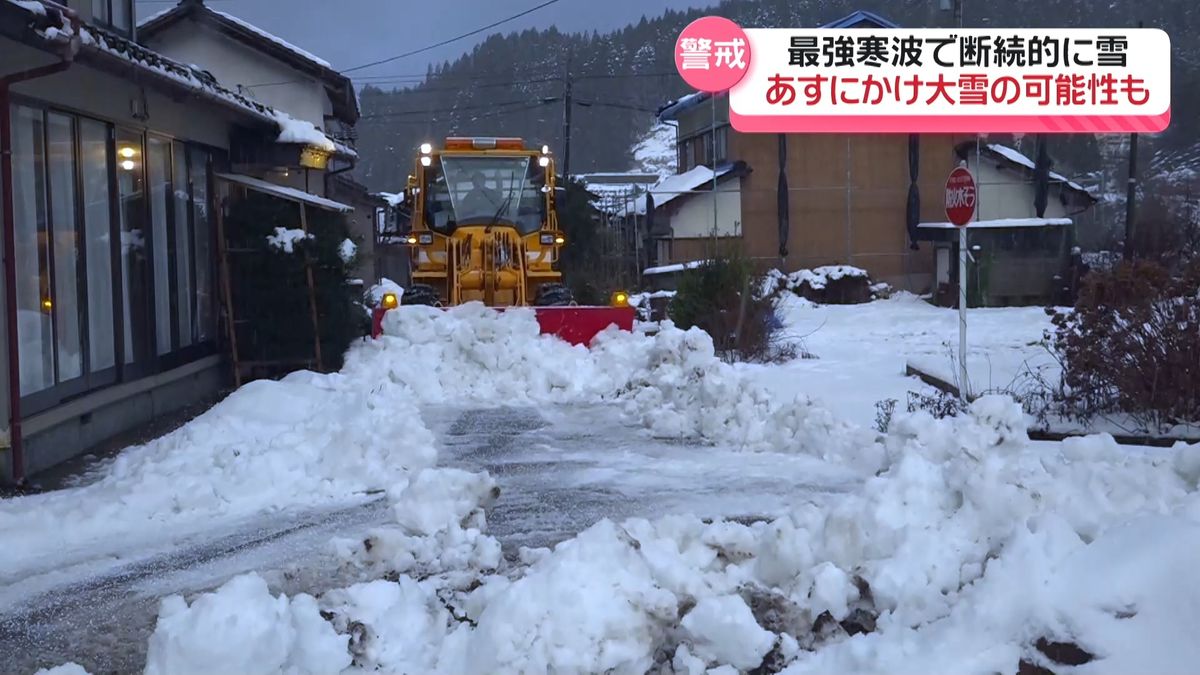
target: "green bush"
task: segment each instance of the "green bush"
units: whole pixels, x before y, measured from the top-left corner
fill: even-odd
[[[712,337],[716,349],[726,360],[757,361],[779,360],[794,355],[794,351],[776,340],[781,327],[776,314],[777,297],[762,293],[763,281],[750,262],[735,252],[718,254],[698,267],[686,270],[681,274],[676,293],[669,306],[668,313],[673,323],[684,329],[699,327]]]
[[[235,315],[238,322],[238,351],[241,360],[302,362],[314,359],[313,331],[305,260],[311,260],[320,333],[323,366],[327,371],[341,368],[344,353],[354,339],[361,337],[369,332],[369,320],[361,303],[360,289],[348,284],[355,259],[343,260],[341,250],[344,240],[353,238],[343,215],[316,209],[308,209],[308,229],[312,239],[296,241],[291,253],[270,246],[268,238],[276,233],[276,228],[300,229],[299,205],[251,192],[232,207],[225,227],[231,250],[230,263]]]

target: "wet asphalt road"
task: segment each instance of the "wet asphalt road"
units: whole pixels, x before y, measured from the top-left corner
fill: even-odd
[[[829,499],[853,485],[854,477],[816,465],[808,458],[740,453],[736,449],[698,448],[684,441],[651,440],[621,422],[618,410],[610,405],[546,409],[520,408],[469,410],[446,408],[425,410],[425,422],[440,438],[440,464],[471,470],[486,470],[496,477],[503,493],[489,516],[489,532],[501,540],[506,554],[513,557],[520,546],[552,546],[600,520],[679,513],[753,520],[768,517],[800,501]],[[316,594],[363,580],[340,568],[328,545],[334,537],[357,537],[389,521],[390,511],[383,497],[366,498],[340,508],[274,514],[228,531],[196,537],[165,553],[151,554],[74,578],[48,591],[0,608],[0,673],[24,674],[72,660],[93,674],[141,672],[161,597],[181,592],[186,596],[217,587],[232,575],[259,570],[275,592]]]

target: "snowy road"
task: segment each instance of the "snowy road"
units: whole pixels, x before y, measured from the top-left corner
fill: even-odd
[[[441,465],[492,472],[503,490],[489,520],[489,531],[500,539],[509,556],[520,546],[551,546],[604,518],[653,517],[674,513],[753,520],[767,518],[805,501],[825,501],[851,488],[860,477],[806,456],[748,452],[651,439],[621,421],[620,410],[612,406],[572,406],[541,409],[528,408],[474,409],[435,408],[424,410],[425,424],[440,437]],[[73,660],[93,672],[140,672],[161,596],[210,590],[236,574],[255,569],[271,582],[273,592],[315,593],[356,581],[341,570],[328,545],[332,537],[356,537],[387,521],[391,513],[381,497],[333,508],[270,515],[236,526],[218,527],[156,551],[129,552],[118,560],[107,556],[64,570],[47,570],[32,593],[21,582],[0,589],[0,673],[23,673]]]

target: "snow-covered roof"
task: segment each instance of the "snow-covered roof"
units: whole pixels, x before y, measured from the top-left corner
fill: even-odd
[[[1036,170],[1036,162],[1015,149],[1001,144],[988,143],[983,146],[992,154],[1001,157],[1010,162],[1031,170]],[[1079,184],[1056,172],[1051,171],[1049,175],[1051,181],[1061,183],[1074,190],[1091,196],[1089,192]]]
[[[252,33],[258,37],[290,52],[295,56],[321,68],[332,69],[331,63],[257,26],[231,14],[206,6],[202,1],[184,0],[174,6],[158,12],[138,22],[139,32],[156,30],[192,9],[201,9]]]
[[[301,121],[243,94],[224,87],[211,74],[197,66],[184,64],[118,35],[90,25],[80,26],[81,58],[114,59],[122,63],[117,74],[124,74],[129,64],[161,81],[180,88],[268,124],[273,122],[280,131],[277,143],[307,143],[333,153],[355,155],[353,150],[333,142],[310,123]],[[65,17],[54,11],[54,18],[48,14],[45,5],[35,2],[4,0],[10,4],[23,8],[39,18],[30,33],[50,44],[62,44],[74,36],[71,24]]]
[[[328,61],[232,14],[209,7],[201,0],[181,0],[177,5],[146,18],[138,24],[138,36],[143,39],[154,39],[157,34],[189,16],[197,16],[211,21],[225,33],[255,49],[279,59],[303,72],[316,76],[324,83],[334,107],[334,113],[350,121],[358,120],[360,109],[356,92],[349,78],[335,70]]]
[[[231,14],[216,9],[208,8],[214,14],[233,22],[267,40],[272,42],[302,58],[306,59],[324,68],[332,69],[331,63],[291,43]]]
[[[691,262],[671,264],[672,265],[659,265],[659,267],[649,267],[642,270],[642,275],[669,274],[687,269],[694,269],[709,261],[691,261]]]
[[[253,177],[238,174],[218,173],[217,177],[227,181],[239,184],[252,189],[294,202],[300,202],[330,211],[345,213],[352,212],[353,207],[300,190],[267,182]]]
[[[652,187],[650,191],[654,199],[656,209],[682,195],[687,194],[713,181],[714,176],[719,179],[727,175],[738,166],[734,163],[725,163],[717,167],[715,171],[706,166],[698,166],[684,173],[670,176],[664,179]],[[644,214],[646,210],[646,199],[644,195],[639,197],[635,209],[637,214]]]
[[[889,28],[899,28],[899,25],[873,12],[862,10],[858,10],[842,18],[824,25],[820,28],[841,29],[858,27],[864,24],[868,27]]]
[[[975,221],[969,222],[968,229],[987,228],[1017,228],[1063,226],[1071,225],[1074,221],[1069,218],[1008,218],[1000,219]],[[958,229],[954,224],[947,222],[930,222],[918,224],[919,228],[940,229]]]

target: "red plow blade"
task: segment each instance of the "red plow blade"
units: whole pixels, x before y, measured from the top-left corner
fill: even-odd
[[[628,307],[581,306],[534,307],[542,334],[553,334],[574,345],[589,345],[593,338],[611,325],[616,325],[619,330],[632,332],[636,309]]]
[[[612,325],[623,331],[632,331],[636,314],[634,307],[586,306],[550,306],[533,308],[542,334],[553,334],[573,345],[589,345],[596,335]],[[372,338],[378,338],[382,333],[382,322],[387,310],[376,306],[372,314]]]

